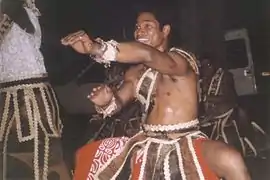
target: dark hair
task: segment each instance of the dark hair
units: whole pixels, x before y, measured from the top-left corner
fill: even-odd
[[[23,29],[27,31],[26,32],[30,33],[34,33],[34,27],[30,20],[26,11],[23,7],[24,1],[22,0],[3,0],[1,3],[1,11],[5,14],[6,14],[16,23]]]
[[[159,23],[161,28],[166,25],[168,25],[173,26],[174,18],[175,20],[174,8],[171,2],[169,2],[173,0],[166,1],[152,0],[147,0],[149,1],[140,2],[135,6],[136,16],[144,12],[148,12],[154,15],[157,20]]]
[[[178,5],[178,1],[176,0],[147,0],[139,1],[137,0],[135,5],[134,6],[136,14],[136,17],[142,13],[147,12],[153,14],[156,19],[159,22],[161,30],[165,25],[170,25],[171,29],[171,31],[168,38],[169,44],[169,46],[178,45],[179,45],[179,40],[180,36],[179,36],[175,22],[178,22],[177,11]]]

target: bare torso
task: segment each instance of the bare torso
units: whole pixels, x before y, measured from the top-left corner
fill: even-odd
[[[197,94],[197,86],[196,82],[197,82],[195,73],[189,71],[188,75],[180,77],[175,75],[174,77],[166,75],[158,74],[155,86],[155,94],[154,105],[147,118],[147,124],[161,124],[165,125],[172,124],[176,124],[182,122],[187,122],[193,120],[197,118],[197,101],[198,103]],[[146,71],[146,67],[142,65],[138,65],[129,70],[133,80],[134,87],[136,87],[139,79],[141,78],[142,74]]]

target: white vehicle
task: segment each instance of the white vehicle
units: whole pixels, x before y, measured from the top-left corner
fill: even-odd
[[[234,30],[226,31],[225,35],[226,59],[229,71],[233,74],[234,78],[236,91],[239,96],[257,94],[257,89],[255,76],[254,69],[254,65],[251,51],[250,42],[248,35],[248,31],[245,29],[238,29]]]

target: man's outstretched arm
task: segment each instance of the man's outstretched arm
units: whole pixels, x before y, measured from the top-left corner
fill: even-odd
[[[116,48],[110,43],[99,40],[92,40],[86,33],[82,31],[77,31],[79,32],[73,33],[62,39],[62,44],[67,46],[71,46],[74,50],[80,53],[93,55],[97,57],[101,57],[100,59],[107,61],[115,60],[121,63],[132,63],[130,64],[142,63],[151,68],[155,69],[161,73],[164,74],[179,76],[186,75],[190,68],[188,63],[186,57],[183,56],[176,52],[163,52],[156,49],[150,46],[136,41],[130,42],[117,43]]]
[[[179,54],[175,52],[162,52],[152,47],[139,42],[129,42],[121,43],[117,46],[119,51],[118,52],[116,58],[117,62],[126,63],[142,63],[151,68],[155,69],[160,72],[164,74],[179,76],[184,75],[187,73],[189,65],[188,65],[187,61],[184,57]]]

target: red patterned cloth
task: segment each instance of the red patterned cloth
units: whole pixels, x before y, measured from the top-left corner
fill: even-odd
[[[178,140],[167,140],[165,141],[157,139],[149,138],[140,133],[129,139],[124,137],[120,138],[111,138],[89,144],[85,146],[78,151],[76,162],[76,167],[74,176],[74,180],[100,180],[113,179],[123,172],[121,170],[125,171],[124,166],[127,156],[132,155],[130,162],[126,162],[131,165],[131,173],[124,179],[131,179],[133,180],[148,179],[146,175],[150,173],[146,170],[149,162],[148,156],[156,157],[154,151],[158,151],[159,148],[152,150],[151,145],[161,145],[166,148],[160,151],[166,151],[169,143],[172,148],[175,144],[177,146],[181,157],[178,156],[175,161],[181,162],[178,169],[179,175],[186,180],[217,180],[219,179],[209,168],[202,155],[201,148],[201,142],[207,139],[197,134],[194,136],[184,137]],[[166,175],[166,165],[163,165],[165,161],[163,157],[161,158],[162,164],[162,169],[164,169],[164,179],[170,175],[171,170],[169,166]],[[131,150],[135,150],[132,154]],[[183,145],[181,147],[177,145]],[[140,147],[136,149],[135,147]]]
[[[76,168],[74,176],[74,180],[81,180],[85,179],[90,180],[94,180],[93,176],[97,171],[100,168],[114,155],[115,155],[121,151],[128,140],[128,138],[124,137],[120,138],[110,138],[99,141],[94,142],[86,145],[78,151],[76,159]]]

